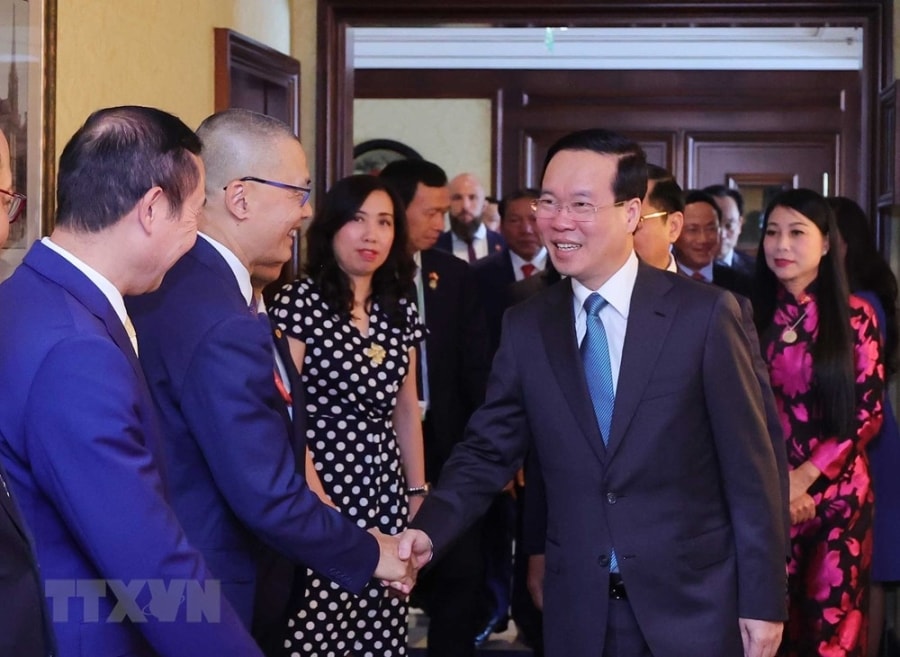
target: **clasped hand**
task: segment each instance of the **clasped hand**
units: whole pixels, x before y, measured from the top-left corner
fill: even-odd
[[[415,584],[419,570],[431,560],[433,554],[432,543],[426,534],[420,530],[408,529],[397,535],[389,536],[374,528],[368,530],[378,541],[380,553],[379,560],[373,576],[381,580],[382,584],[403,595],[408,595]]]

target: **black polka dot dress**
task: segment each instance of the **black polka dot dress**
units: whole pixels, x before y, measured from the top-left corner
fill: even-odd
[[[409,372],[409,350],[425,336],[414,305],[405,301],[405,320],[402,326],[392,326],[376,304],[371,311],[368,336],[363,337],[355,326],[329,309],[312,280],[304,279],[286,286],[275,298],[270,311],[284,332],[306,343],[302,377],[306,395],[307,443],[324,488],[344,516],[353,519],[361,527],[377,527],[386,533],[395,534],[407,524],[408,509],[398,443],[392,424],[392,414],[401,385]],[[293,657],[391,657],[406,655],[407,610],[405,601],[389,595],[378,582],[372,582],[360,596],[350,594],[310,570],[303,606],[291,617],[283,655]]]

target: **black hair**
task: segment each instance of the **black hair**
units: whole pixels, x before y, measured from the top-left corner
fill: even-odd
[[[859,291],[870,291],[877,297],[885,313],[885,340],[883,356],[886,373],[891,376],[898,371],[898,342],[900,342],[900,330],[898,330],[898,286],[897,279],[886,260],[877,249],[874,235],[865,212],[857,203],[847,197],[834,197],[827,200],[834,213],[837,226],[841,236],[846,244],[846,254],[844,264],[850,290],[854,292]]]
[[[843,265],[836,261],[838,252],[835,217],[826,199],[816,192],[808,189],[788,189],[776,195],[765,210],[757,256],[755,288],[757,295],[754,305],[757,326],[762,336],[772,328],[779,282],[765,260],[764,243],[768,222],[773,210],[778,207],[789,208],[801,214],[813,223],[828,243],[828,249],[821,259],[814,285],[818,314],[818,333],[811,350],[814,376],[813,387],[816,392],[825,433],[845,436],[853,434],[856,408],[853,344],[849,313],[849,292]]]
[[[711,206],[714,210],[716,214],[719,227],[722,223],[722,212],[715,200],[710,194],[702,190],[696,189],[690,189],[685,192],[684,197],[684,206],[695,203],[705,203]]]
[[[521,188],[523,189],[518,189],[503,197],[503,199],[499,201],[498,210],[502,224],[505,218],[506,210],[509,204],[514,201],[522,199],[538,199],[540,196],[540,190],[533,188]]]
[[[399,302],[402,298],[411,299],[415,263],[407,248],[407,229],[404,205],[396,192],[386,181],[372,175],[358,174],[338,180],[326,194],[307,230],[307,259],[305,270],[319,288],[326,303],[340,316],[349,316],[353,308],[354,296],[350,279],[338,264],[333,247],[334,237],[341,228],[353,219],[372,192],[382,191],[388,194],[393,205],[394,223],[394,238],[386,260],[373,274],[371,295],[367,302],[377,302],[395,326],[406,320]]]
[[[387,181],[396,191],[405,207],[411,203],[415,196],[419,184],[434,188],[448,186],[448,177],[442,168],[431,162],[423,160],[406,159],[392,161],[380,171],[379,177]]]
[[[646,199],[655,206],[669,213],[684,212],[684,193],[672,174],[665,168],[652,164],[647,164],[648,180],[655,182],[652,187],[648,185],[649,191]]]
[[[738,190],[719,184],[704,187],[702,191],[703,191],[714,197],[718,198],[731,197],[735,202],[739,215],[743,216],[744,208],[744,203],[743,198]]]
[[[615,202],[626,201],[633,198],[643,199],[646,194],[647,182],[647,166],[644,152],[638,143],[614,132],[602,129],[588,129],[567,134],[555,142],[549,149],[545,158],[542,172],[543,176],[552,158],[561,151],[592,151],[601,155],[612,155],[618,157],[617,173],[612,186]]]
[[[96,233],[115,224],[132,209],[145,193],[156,185],[165,193],[173,215],[177,214],[187,197],[200,183],[200,170],[192,155],[201,155],[201,141],[193,131],[178,118],[159,109],[137,106],[123,106],[98,110],[91,114],[66,145],[60,158],[57,188],[57,224],[81,232]]]

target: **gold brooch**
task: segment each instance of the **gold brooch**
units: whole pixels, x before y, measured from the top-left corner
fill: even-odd
[[[364,354],[371,359],[371,363],[374,365],[381,365],[386,355],[385,349],[379,344],[372,343],[370,347],[364,350]]]
[[[428,279],[429,277],[429,286],[432,290],[436,290],[438,285],[439,279],[439,275],[435,272],[429,272]]]

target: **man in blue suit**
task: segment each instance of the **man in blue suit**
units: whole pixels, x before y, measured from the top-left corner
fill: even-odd
[[[39,573],[28,530],[6,482],[8,478],[0,462],[0,599],[14,601],[0,617],[0,654],[24,657],[47,657],[53,651],[49,617],[44,604]],[[0,130],[0,248],[6,242],[10,224],[23,214],[25,197],[12,191],[13,186],[9,147],[5,135]]]
[[[545,650],[548,657],[697,657],[772,657],[778,647],[786,612],[784,506],[777,461],[766,425],[764,397],[739,305],[733,295],[714,286],[702,285],[640,263],[633,250],[633,233],[640,218],[647,177],[644,153],[636,143],[604,130],[586,130],[562,137],[548,151],[536,213],[544,241],[556,268],[569,277],[507,312],[484,404],[472,417],[465,436],[445,466],[438,487],[422,505],[400,549],[414,551],[417,563],[428,551],[430,538],[438,555],[511,477],[527,450],[545,486],[546,514],[544,609]]]
[[[204,168],[198,156],[201,146],[195,134],[175,117],[152,108],[124,107],[95,111],[65,147],[59,165],[56,226],[51,236],[34,245],[11,278],[0,286],[0,455],[25,519],[32,530],[61,657],[261,655],[196,550],[190,546],[166,497],[165,479],[160,470],[162,444],[150,395],[130,337],[123,295],[144,293],[157,287],[166,271],[196,240],[196,218],[204,204]]]
[[[195,246],[171,269],[157,292],[128,302],[140,337],[141,360],[163,425],[174,508],[192,544],[197,546],[223,581],[222,589],[248,627],[255,619],[259,639],[268,645],[288,602],[284,582],[257,577],[263,564],[271,564],[270,549],[295,563],[309,567],[352,592],[359,593],[372,577],[397,581],[406,575],[406,565],[397,558],[396,540],[373,530],[368,532],[325,505],[308,489],[303,474],[306,430],[291,423],[304,421],[303,390],[278,375],[268,319],[259,316],[251,280],[254,270],[281,266],[289,260],[302,220],[309,217],[310,176],[303,148],[288,126],[279,120],[246,110],[232,109],[208,117],[199,128],[207,174],[207,204],[199,219],[200,234]],[[285,394],[294,398],[294,421],[287,417]],[[283,573],[283,569],[266,566],[266,573]]]

